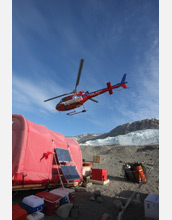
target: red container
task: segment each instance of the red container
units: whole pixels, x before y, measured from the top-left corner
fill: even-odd
[[[17,204],[13,205],[12,206],[12,220],[26,220],[27,218],[27,214],[26,210],[23,209]]]
[[[147,180],[145,174],[141,165],[137,165],[139,166],[134,166],[133,169],[134,174],[137,181],[137,183],[139,183],[143,181],[143,179],[146,184]]]
[[[92,168],[92,179],[95,180],[102,181],[106,181],[107,179],[107,169],[100,169]]]
[[[35,195],[41,198],[44,198],[44,210],[43,210],[45,214],[50,215],[50,216],[53,215],[60,205],[61,201],[61,197],[59,196],[46,191],[45,191],[38,193]]]

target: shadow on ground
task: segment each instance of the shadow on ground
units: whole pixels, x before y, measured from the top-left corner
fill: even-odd
[[[107,178],[111,180],[119,181],[124,182],[129,181],[127,179],[123,177],[115,176],[108,175]]]
[[[151,146],[148,145],[146,146],[145,146],[141,148],[137,149],[137,152],[142,152],[149,151],[156,150],[158,146],[153,146],[149,145]]]
[[[117,198],[115,197],[110,197],[104,196],[102,195],[103,202],[99,203],[95,201],[91,201],[90,198],[92,195],[92,193],[88,191],[83,191],[75,192],[75,199],[74,206],[78,206],[79,210],[79,214],[77,218],[69,217],[65,220],[101,220],[104,213],[107,213],[115,220],[119,213],[119,211],[115,209],[113,205],[113,201],[116,199],[121,201],[123,205],[125,205],[127,201],[128,198],[132,195],[133,191],[127,190],[120,192]],[[133,200],[124,213],[122,217],[123,220],[137,220],[141,219],[144,215],[144,199],[145,199],[147,195],[145,194],[140,194],[141,202],[142,203],[138,203]],[[23,191],[13,192],[12,203],[13,204],[17,204],[21,205],[22,201],[23,198],[29,195],[33,195],[39,192],[44,191],[42,190],[26,190],[28,191]],[[53,216],[49,216],[45,215],[44,219],[47,220],[63,220],[60,218],[55,214]]]

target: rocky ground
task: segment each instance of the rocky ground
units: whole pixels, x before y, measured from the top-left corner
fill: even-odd
[[[159,194],[159,146],[90,146],[81,146],[82,153],[84,161],[93,161],[93,155],[101,155],[101,163],[93,163],[93,168],[100,168],[107,169],[108,179],[111,181],[106,185],[102,185],[94,184],[91,186],[84,188],[84,187],[76,189],[74,206],[73,210],[67,219],[68,220],[72,220],[76,219],[81,220],[93,220],[116,219],[119,213],[114,201],[118,200],[124,206],[133,193],[138,189],[139,184],[131,182],[125,179],[122,170],[123,164],[129,162],[141,162],[145,166],[148,176],[148,180],[146,184],[143,184],[139,190],[139,196],[137,193],[136,195],[128,207],[125,211],[122,217],[123,220],[136,220],[147,219],[144,216],[144,200],[149,193]],[[12,200],[13,204],[17,203],[20,204],[23,198],[28,195],[35,194],[39,191],[32,190],[28,191],[20,191],[16,195],[14,191]],[[60,220],[62,219],[55,214],[52,216],[45,216],[44,220]],[[99,192],[101,195],[101,200],[90,200],[94,193],[95,192]]]

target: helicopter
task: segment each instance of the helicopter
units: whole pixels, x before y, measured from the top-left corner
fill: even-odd
[[[126,83],[127,85],[126,78],[126,74],[123,75],[121,82],[116,84],[112,86],[110,82],[107,82],[107,87],[103,89],[98,90],[90,93],[87,91],[86,92],[82,91],[77,92],[77,87],[79,83],[82,69],[83,65],[84,59],[81,59],[79,69],[75,86],[74,90],[72,92],[64,94],[57,96],[44,100],[44,102],[45,102],[58,98],[65,96],[65,97],[60,100],[60,101],[56,106],[56,110],[61,111],[75,110],[66,114],[71,116],[79,113],[83,113],[87,111],[86,109],[85,111],[84,103],[88,100],[94,101],[94,102],[98,103],[98,101],[92,98],[106,92],[109,92],[110,95],[113,94],[113,89],[120,88],[118,87],[122,87],[125,89],[127,88]],[[75,109],[81,106],[82,106],[83,106],[83,110],[78,112]]]

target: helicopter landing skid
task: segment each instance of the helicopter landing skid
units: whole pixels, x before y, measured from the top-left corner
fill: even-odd
[[[83,105],[83,109],[84,108],[82,111],[76,112],[75,108],[74,111],[67,113],[67,115],[71,116],[77,114],[86,112],[87,110],[86,111]]]

